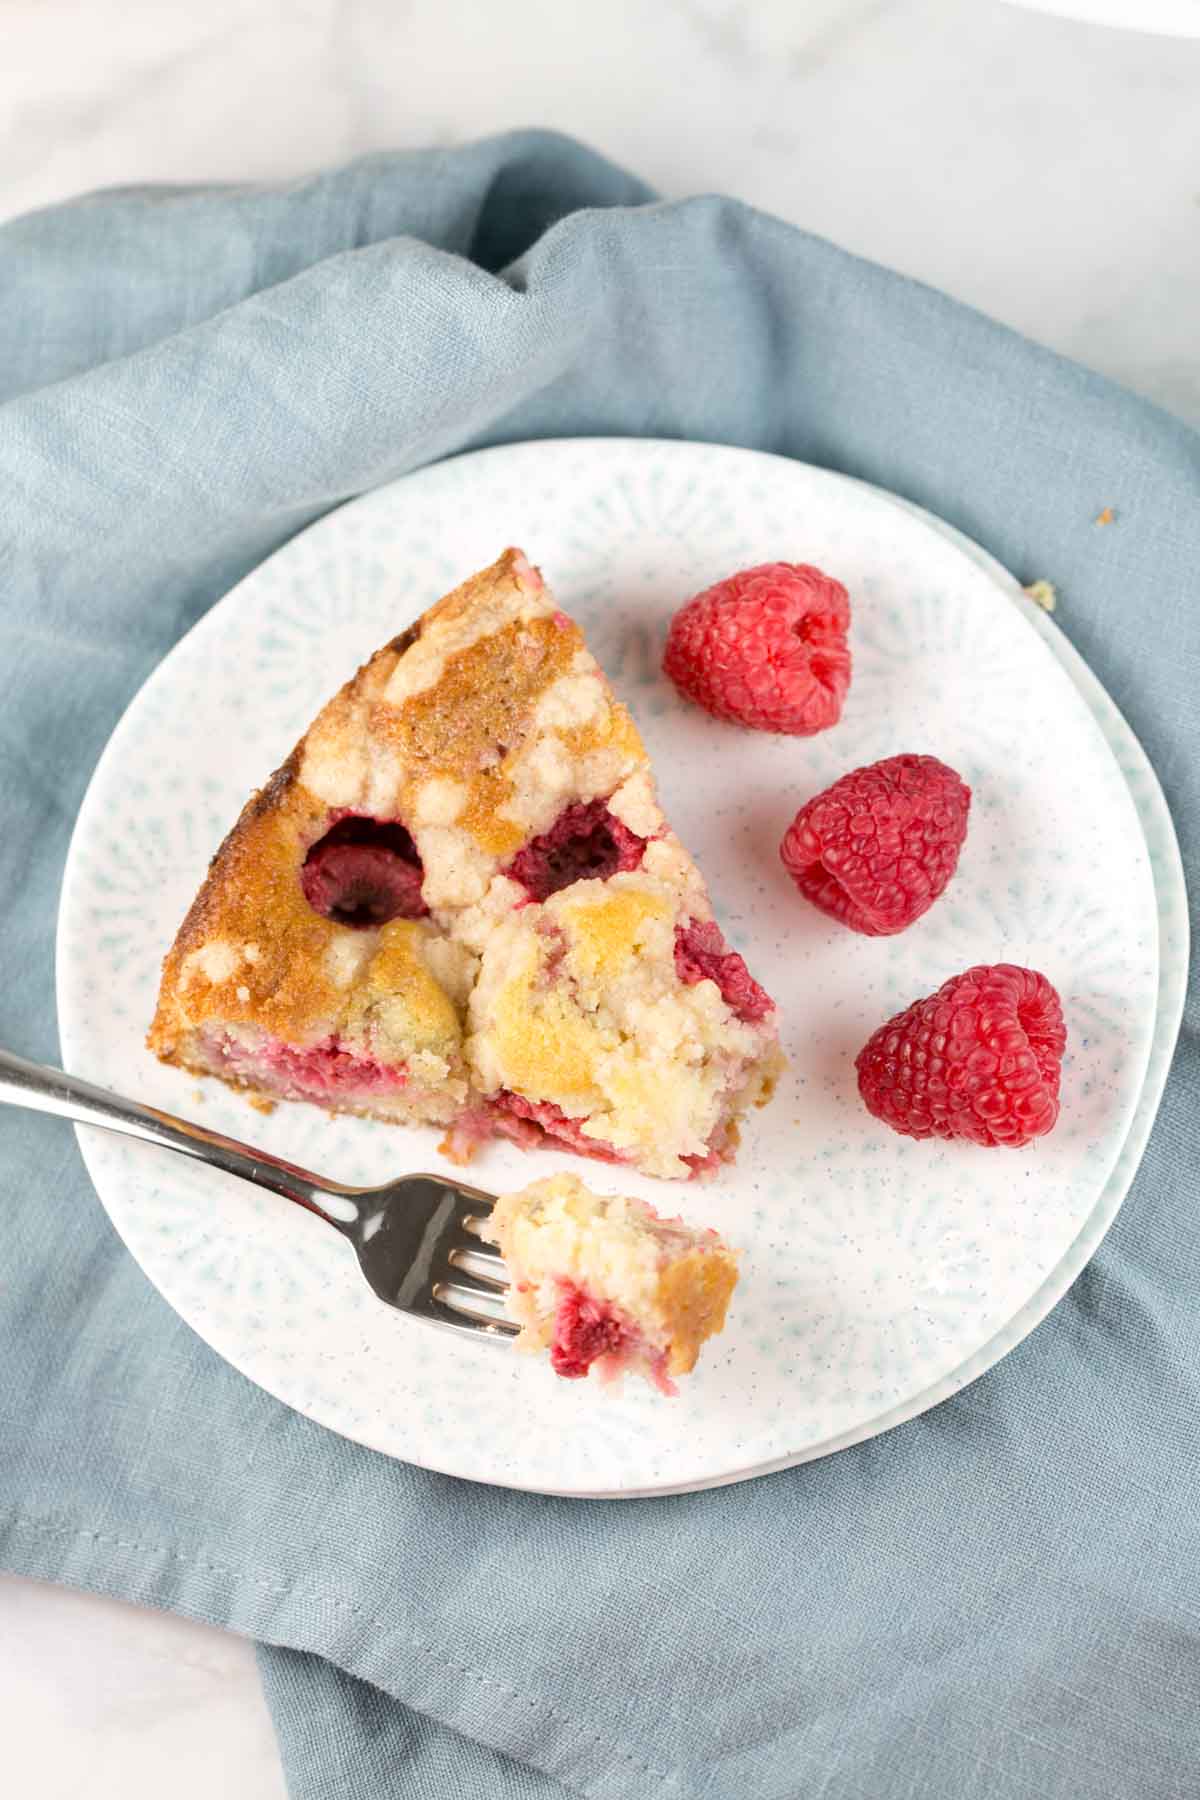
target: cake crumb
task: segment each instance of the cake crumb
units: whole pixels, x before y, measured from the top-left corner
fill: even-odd
[[[253,1095],[249,1097],[249,1105],[259,1113],[268,1116],[274,1112],[276,1106],[276,1102],[259,1095]]]
[[[1025,586],[1024,591],[1029,598],[1046,612],[1051,613],[1055,612],[1057,601],[1057,590],[1051,582],[1045,579],[1039,579]]]
[[[1106,505],[1096,517],[1094,522],[1096,525],[1105,526],[1115,522],[1117,514],[1111,505]]]
[[[192,1090],[192,1102],[196,1105],[203,1105],[205,1102],[205,1094],[198,1086]]]

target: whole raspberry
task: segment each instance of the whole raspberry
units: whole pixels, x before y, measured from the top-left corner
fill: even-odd
[[[977,966],[947,981],[933,996],[917,1001],[874,1033],[856,1060],[859,1090],[868,1110],[904,1136],[965,1139],[984,1145],[1021,1146],[1053,1129],[1059,1113],[1060,1064],[1067,1038],[1058,993],[1042,974],[1012,965]]]
[[[714,715],[750,727],[795,735],[811,735],[836,723],[850,682],[851,660],[846,638],[850,615],[848,594],[842,585],[813,566],[778,562],[760,565],[729,576],[685,603],[671,621],[663,662],[664,671],[683,695]]]
[[[954,873],[967,826],[971,792],[955,771],[934,757],[904,753],[850,772],[800,808],[780,845],[780,857],[800,892],[816,906],[854,930],[867,935],[889,935],[901,931],[918,919],[942,893]]]

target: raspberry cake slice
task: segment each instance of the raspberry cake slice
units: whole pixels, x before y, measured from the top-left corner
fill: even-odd
[[[529,1352],[549,1351],[554,1372],[569,1379],[595,1374],[602,1382],[632,1372],[642,1374],[663,1393],[676,1393],[671,1377],[691,1372],[703,1343],[721,1330],[738,1273],[736,1256],[712,1230],[696,1230],[677,1220],[663,1220],[649,1204],[630,1197],[594,1195],[572,1174],[559,1174],[497,1199],[487,1226],[509,1268],[508,1311],[522,1328],[516,1346]]]
[[[287,761],[250,801],[224,841],[166,959],[149,1045],[164,1061],[222,1078],[263,1101],[298,1100],[395,1121],[430,1121],[450,1127],[445,1148],[461,1160],[492,1135],[529,1145],[545,1142],[682,1179],[733,1155],[740,1114],[768,1096],[781,1063],[773,1005],[719,933],[701,876],[659,811],[647,756],[634,725],[572,624],[521,552],[511,549],[375,654],[325,708]]]

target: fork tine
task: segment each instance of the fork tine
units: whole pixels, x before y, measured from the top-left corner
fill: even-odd
[[[446,1259],[453,1265],[440,1280],[463,1295],[469,1295],[489,1303],[496,1303],[503,1313],[503,1294],[494,1280],[478,1277],[474,1271],[465,1268],[454,1262],[454,1251]],[[439,1281],[435,1280],[434,1287],[435,1294]]]
[[[438,1175],[419,1174],[405,1177],[367,1195],[377,1210],[364,1209],[363,1223],[354,1235],[361,1269],[379,1299],[405,1313],[465,1333],[501,1341],[517,1335],[518,1327],[505,1315],[504,1292],[508,1284],[505,1265],[486,1238],[486,1223],[495,1195]]]
[[[442,1306],[450,1309],[483,1326],[499,1329],[507,1335],[515,1335],[518,1328],[506,1315],[502,1298],[495,1290],[461,1277],[454,1282],[437,1282],[432,1289],[432,1298]]]
[[[463,1248],[452,1248],[448,1254],[448,1261],[453,1268],[501,1290],[509,1285],[507,1266],[499,1255],[470,1246]]]
[[[483,1339],[496,1344],[508,1343],[516,1336],[518,1328],[510,1322],[496,1321],[478,1321],[465,1315],[457,1314],[447,1306],[435,1312],[431,1311],[420,1316],[442,1329],[447,1329],[477,1340]]]

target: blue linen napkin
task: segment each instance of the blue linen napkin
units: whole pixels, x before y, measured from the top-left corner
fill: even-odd
[[[291,1413],[222,1363],[166,1308],[113,1235],[61,1124],[12,1112],[0,1118],[0,1565],[210,1619],[255,1638],[293,1795],[723,1800],[945,1796],[947,1800],[1163,1800],[1196,1792],[1200,1679],[1200,1279],[1198,994],[1192,983],[1182,1046],[1139,1177],[1107,1241],[1048,1321],[987,1377],[918,1421],[835,1458],[732,1489],[644,1503],[578,1503],[489,1490],[384,1460]],[[126,703],[168,646],[242,573],[330,505],[433,458],[483,443],[571,433],[642,433],[752,444],[864,476],[933,509],[1022,575],[1056,580],[1063,623],[1142,737],[1165,784],[1192,874],[1200,840],[1199,438],[1167,415],[931,292],[726,199],[656,205],[643,185],[568,140],[528,132],[445,152],[377,156],[290,187],[133,190],[88,197],[0,229],[0,865],[4,903],[0,1041],[55,1059],[52,947],[57,889],[70,827],[96,757]]]

